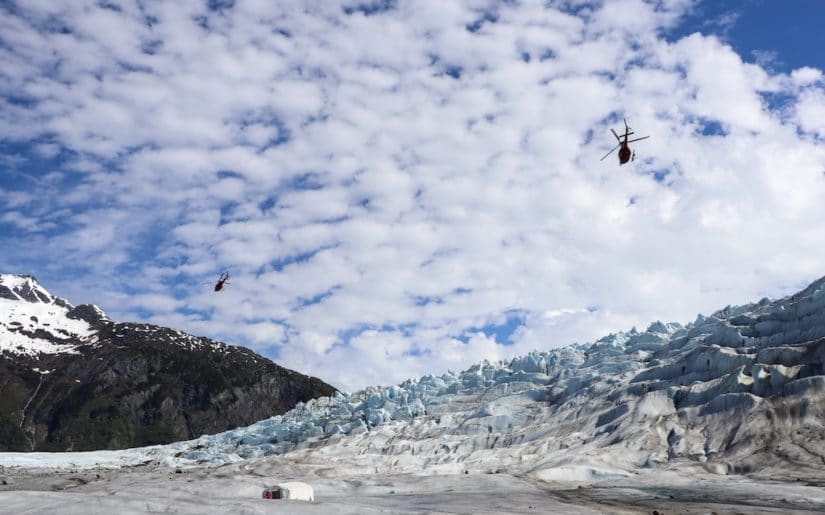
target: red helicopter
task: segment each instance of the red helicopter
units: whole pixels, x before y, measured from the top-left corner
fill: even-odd
[[[611,130],[619,143],[600,159],[603,160],[618,148],[620,149],[618,155],[620,165],[626,164],[629,161],[633,161],[635,158],[635,152],[632,152],[628,144],[634,142],[649,138],[649,136],[640,137],[632,140],[628,140],[629,135],[635,134],[629,128],[625,119],[624,118],[625,132],[621,138],[611,127]]]
[[[229,278],[229,272],[225,272],[220,275],[220,276],[219,280],[217,282],[214,287],[214,291],[217,292],[221,291],[223,288],[224,284],[231,284],[227,282]]]

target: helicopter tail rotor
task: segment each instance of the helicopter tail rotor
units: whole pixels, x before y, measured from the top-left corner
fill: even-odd
[[[634,134],[634,133],[630,127],[628,125],[625,118],[623,118],[623,120],[625,127],[625,137]]]

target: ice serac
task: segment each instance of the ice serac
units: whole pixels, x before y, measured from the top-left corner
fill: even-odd
[[[783,465],[822,467],[825,447],[825,299],[825,279],[820,279],[798,294],[783,299],[725,308],[686,325],[655,322],[644,331],[618,332],[589,344],[574,345],[493,363],[485,361],[461,372],[426,376],[386,388],[373,387],[350,395],[341,394],[309,401],[288,412],[245,427],[152,451],[156,460],[178,463],[216,463],[275,455],[304,464],[358,470],[361,466],[377,472],[508,472],[544,480],[617,478],[641,467],[675,466],[694,463],[714,472],[733,473]]]
[[[99,307],[87,303],[76,307],[47,291],[32,276],[0,274],[0,450],[48,451],[114,449],[173,442],[244,425],[292,408],[297,402],[336,392],[324,382],[283,368],[251,351],[155,325],[113,322]]]

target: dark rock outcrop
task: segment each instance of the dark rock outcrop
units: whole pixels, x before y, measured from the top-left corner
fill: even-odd
[[[76,320],[82,320],[87,322],[93,327],[100,327],[105,322],[110,321],[106,315],[100,309],[93,305],[89,304],[82,304],[69,310],[66,314],[68,318]]]

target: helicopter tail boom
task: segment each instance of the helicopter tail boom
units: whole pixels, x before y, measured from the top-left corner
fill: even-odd
[[[600,161],[603,160],[611,154],[622,145],[619,145],[621,144],[617,145],[601,158]]]

